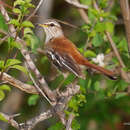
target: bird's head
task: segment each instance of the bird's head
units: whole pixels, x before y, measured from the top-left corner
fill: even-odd
[[[46,34],[46,42],[47,42],[53,38],[55,38],[63,36],[63,32],[61,27],[59,23],[52,19],[48,19],[44,21],[43,24],[39,24],[39,26],[41,26],[44,30]]]

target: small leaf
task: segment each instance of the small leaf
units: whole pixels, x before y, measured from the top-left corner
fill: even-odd
[[[34,28],[34,25],[29,21],[24,21],[21,26],[24,27],[30,27]]]
[[[100,89],[100,83],[101,82],[97,81],[94,83],[94,87],[96,91],[99,91]]]
[[[103,41],[103,39],[101,35],[102,34],[96,33],[96,36],[93,38],[92,43],[95,47],[100,47],[98,46],[102,45]]]
[[[80,130],[80,125],[76,119],[75,118],[72,122],[72,129],[75,130]]]
[[[28,100],[28,105],[32,106],[36,105],[37,102],[39,98],[39,95],[31,95]]]
[[[0,29],[5,30],[3,31],[8,31],[8,25],[6,23],[4,18],[2,14],[0,12]]]
[[[0,69],[3,69],[4,67],[4,61],[2,60],[0,60]]]
[[[8,85],[4,84],[5,85],[0,85],[0,90],[12,91],[11,90],[11,89]]]
[[[77,112],[78,110],[77,99],[76,101],[75,97],[74,97],[69,101],[68,106],[73,109],[73,110]]]
[[[0,115],[0,120],[5,121],[3,122],[8,122],[8,119],[7,121],[1,113]]]
[[[98,22],[95,26],[96,33],[97,32],[104,32],[105,30],[105,24],[103,23]]]
[[[2,101],[5,97],[5,95],[3,91],[1,89],[0,92],[0,101]]]
[[[16,26],[20,26],[20,24],[18,20],[16,19],[11,19],[8,24],[12,24]]]
[[[29,34],[33,34],[33,31],[29,28],[24,28],[24,35]]]
[[[26,68],[20,65],[14,65],[9,68],[13,68],[21,71],[27,74],[28,74],[28,72]]]
[[[86,52],[85,50],[84,56],[87,57],[96,57],[96,53],[94,51],[88,50]]]
[[[8,67],[13,65],[20,64],[22,62],[20,60],[16,59],[8,59],[6,63],[6,68],[8,68]]]
[[[111,22],[105,22],[105,30],[111,33],[113,33],[114,28],[114,24]]]
[[[17,43],[19,42],[13,41],[12,41],[10,45],[13,47],[18,48],[16,49],[21,49],[21,44]]]
[[[60,122],[57,123],[49,128],[47,129],[50,130],[64,130],[64,125]]]
[[[14,2],[14,6],[18,5],[22,5],[26,2],[22,0],[17,0]]]
[[[21,14],[21,10],[17,8],[15,8],[14,7],[13,12],[17,14]]]
[[[116,93],[115,99],[118,99],[123,97],[127,95],[127,93],[125,92],[120,92]]]

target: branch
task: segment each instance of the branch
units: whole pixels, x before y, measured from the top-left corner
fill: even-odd
[[[44,112],[37,116],[29,120],[24,123],[19,124],[20,128],[24,130],[27,129],[25,130],[30,130],[36,126],[37,123],[38,125],[38,123],[47,119],[53,116],[53,112],[50,110],[46,110],[48,111]]]
[[[24,83],[14,78],[6,73],[3,73],[2,81],[5,81],[9,84],[21,90],[22,91],[27,92],[25,93],[37,94],[38,94],[38,93],[34,86],[27,84]],[[1,71],[0,73],[1,75]]]
[[[88,6],[86,5],[81,4],[76,0],[65,0],[65,1],[73,6],[77,7],[78,8],[87,10],[88,8]]]
[[[19,129],[19,125],[13,118],[19,115],[20,114],[12,115],[10,117],[10,115],[0,112],[0,116],[1,114],[3,116],[5,120],[7,120],[9,124],[12,124],[10,125],[17,129]]]
[[[126,33],[128,45],[128,49],[130,52],[130,15],[129,2],[128,0],[120,0],[120,5],[122,14],[124,21]]]
[[[43,77],[42,77],[40,73],[33,62],[28,51],[27,50],[25,46],[26,45],[25,41],[24,41],[18,37],[17,37],[16,41],[21,43],[21,50],[20,50],[26,61],[27,65],[28,65],[30,70],[33,72],[34,72],[35,75],[37,79],[39,84],[38,84],[49,98],[51,101],[55,101],[56,99],[54,94],[48,86],[46,82]],[[6,21],[7,22],[11,21],[10,20],[10,19],[7,12],[6,11],[2,5],[0,5],[0,10]],[[11,36],[15,38],[16,36],[16,31],[13,25],[11,23],[9,26],[9,31],[10,29]]]
[[[74,114],[70,114],[66,125],[66,130],[72,130],[71,125],[74,118],[75,117]]]
[[[2,113],[0,113],[7,121],[8,119],[8,123],[12,125],[14,127],[20,130],[30,130],[36,126],[36,124],[49,118],[56,114],[59,115],[60,118],[63,117],[62,115],[64,112],[65,107],[66,109],[66,105],[73,95],[77,94],[80,90],[80,86],[76,85],[75,84],[74,82],[73,84],[66,86],[67,89],[63,92],[59,93],[59,97],[58,98],[59,100],[56,105],[51,108],[52,109],[45,111],[47,112],[43,112],[39,115],[29,120],[24,123],[22,123],[18,124],[13,118],[10,118],[15,116],[10,116],[6,114]],[[72,119],[69,119],[69,122],[67,122],[67,128],[70,123]],[[63,124],[66,125],[66,122]],[[65,118],[64,120],[66,121]]]

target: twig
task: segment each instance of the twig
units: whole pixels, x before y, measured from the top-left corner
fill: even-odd
[[[34,79],[31,74],[29,70],[28,71],[30,78],[32,81],[35,87],[39,94],[42,94],[43,98],[44,96],[46,100],[52,105],[55,105],[51,103],[51,102],[43,92],[41,89],[40,87],[39,89],[39,87]],[[25,62],[26,68],[28,68],[26,63]]]
[[[88,6],[86,5],[81,4],[78,2],[76,1],[78,0],[65,0],[66,2],[74,6],[75,7],[82,9],[83,9],[87,10],[88,8]]]
[[[129,2],[128,0],[120,0],[120,5],[122,13],[122,14],[124,21],[126,33],[128,45],[128,49],[130,52],[130,15]]]
[[[107,32],[105,32],[108,39],[110,43],[115,54],[119,62],[121,67],[124,68],[125,66],[125,64],[124,64],[118,51],[114,42],[113,41],[111,36],[109,32],[105,31]]]
[[[10,36],[8,35],[7,35],[1,39],[0,40],[0,45]]]
[[[66,125],[66,130],[72,130],[71,125],[74,118],[75,117],[74,114],[70,114]]]
[[[37,116],[27,121],[25,122],[27,123],[22,123],[18,125],[22,128],[20,129],[26,130],[30,130],[36,126],[37,123],[38,125],[38,123],[47,119],[53,116],[53,111],[49,110],[45,111],[47,112],[44,112]]]
[[[91,23],[90,22],[90,21],[86,12],[84,9],[79,8],[78,10],[82,18],[85,22],[87,24]],[[79,1],[80,0],[75,0],[76,2],[80,4]]]
[[[35,14],[38,10],[43,2],[44,1],[46,0],[40,0],[39,4],[37,6],[33,12],[32,11],[31,15],[28,16],[26,20],[30,20]]]

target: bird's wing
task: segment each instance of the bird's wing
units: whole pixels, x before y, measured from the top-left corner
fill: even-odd
[[[77,76],[78,77],[82,77],[82,73],[80,68],[78,64],[76,64],[76,63],[72,56],[71,56],[64,52],[65,53],[58,52],[53,49],[48,49],[50,50],[46,50],[46,54],[50,60],[56,67],[62,71],[66,70],[67,71],[71,72]]]

